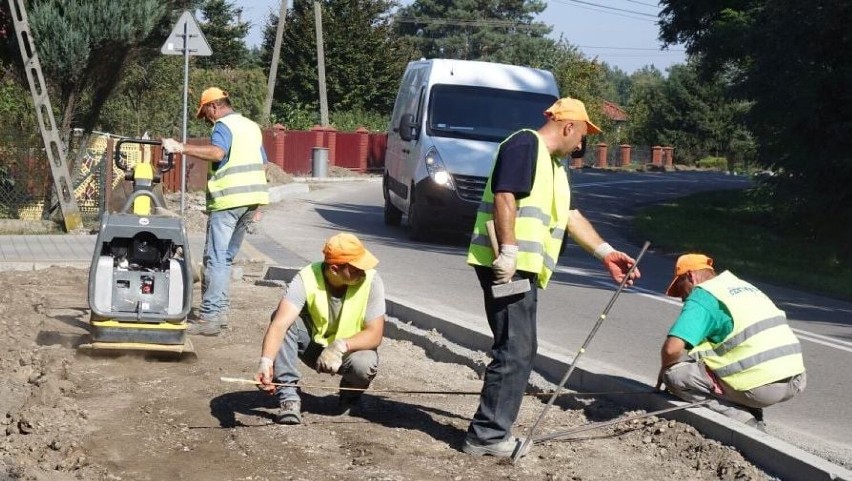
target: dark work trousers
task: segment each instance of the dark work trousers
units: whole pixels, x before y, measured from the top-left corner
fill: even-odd
[[[513,280],[528,278],[533,288],[526,293],[495,299],[492,295],[494,276],[491,267],[474,266],[483,291],[486,314],[494,339],[491,351],[492,360],[486,369],[479,407],[468,429],[467,438],[482,444],[496,443],[510,438],[512,425],[516,419],[524,396],[537,350],[536,320],[537,300],[536,274],[520,271],[515,274]]]

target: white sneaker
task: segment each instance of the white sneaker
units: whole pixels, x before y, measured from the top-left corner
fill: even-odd
[[[507,439],[496,443],[487,444],[483,444],[475,440],[465,439],[462,450],[464,452],[476,456],[480,456],[487,455],[506,458],[513,457],[515,453],[523,444],[524,438],[511,437]],[[525,456],[529,451],[532,443],[528,443],[524,450],[520,456]]]

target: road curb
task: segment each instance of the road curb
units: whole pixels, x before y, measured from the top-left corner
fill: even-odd
[[[690,424],[705,436],[738,449],[745,458],[770,474],[785,479],[822,481],[852,481],[852,472],[775,437],[730,419],[706,408],[698,408],[670,413],[665,416]],[[489,352],[492,343],[491,334],[463,319],[453,322],[429,313],[427,309],[388,296],[387,301],[387,314],[400,320],[390,320],[388,327],[392,337],[409,340],[441,360],[471,366],[476,370],[475,351]],[[569,382],[571,389],[586,392],[651,391],[651,386],[622,376],[618,371],[595,361],[583,359],[575,369]],[[551,382],[558,383],[567,371],[571,362],[570,358],[556,354],[541,346],[533,369]],[[624,406],[651,411],[685,404],[669,396],[635,396],[614,394],[604,397]],[[428,334],[434,330],[444,340],[435,340],[440,337]]]

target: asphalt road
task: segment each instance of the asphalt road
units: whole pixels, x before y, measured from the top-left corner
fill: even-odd
[[[389,295],[434,310],[435,315],[488,329],[482,310],[482,297],[472,269],[465,264],[465,239],[447,239],[430,242],[411,242],[404,227],[388,227],[383,224],[380,182],[323,183],[304,198],[270,206],[262,224],[263,233],[307,261],[320,259],[323,240],[340,229],[356,232],[380,260],[380,269]],[[852,467],[852,404],[850,360],[852,353],[852,304],[755,282],[787,313],[793,328],[802,341],[808,375],[808,389],[795,399],[765,410],[769,432],[810,452]],[[659,365],[659,349],[668,328],[679,312],[681,302],[661,295],[672,275],[675,256],[654,252],[653,244],[641,263],[642,280],[620,296],[580,362],[597,363],[628,377],[653,385]],[[578,207],[590,219],[604,238],[616,247],[636,257],[643,241],[630,232],[630,217],[637,207],[699,191],[743,188],[749,184],[745,178],[711,173],[609,173],[580,171],[572,173],[572,187]],[[615,286],[595,259],[571,243],[560,261],[560,268],[547,290],[539,294],[538,320],[540,345],[546,349],[574,356],[613,294]],[[716,259],[716,265],[724,270],[724,259]]]

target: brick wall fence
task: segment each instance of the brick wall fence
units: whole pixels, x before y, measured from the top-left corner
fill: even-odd
[[[384,166],[385,147],[387,143],[387,133],[371,133],[362,127],[353,132],[338,132],[334,128],[317,126],[308,131],[300,131],[288,130],[282,126],[276,125],[263,131],[263,144],[269,162],[275,164],[287,173],[297,176],[310,176],[312,168],[312,155],[314,147],[327,148],[329,165],[352,170],[359,173],[380,172]],[[187,171],[187,180],[188,190],[203,190],[206,183],[207,163],[188,156]],[[175,167],[163,177],[163,184],[167,191],[179,191],[183,156],[176,156]],[[209,144],[209,137],[189,138],[186,143],[195,144]]]
[[[384,166],[384,159],[387,133],[371,133],[362,127],[354,132],[339,132],[330,127],[315,126],[310,131],[293,131],[277,125],[263,131],[263,143],[269,162],[276,164],[287,173],[297,176],[310,176],[312,168],[312,155],[314,147],[327,148],[329,165],[348,169],[358,173],[381,172]],[[648,163],[660,167],[673,165],[674,148],[666,146],[632,146],[627,144],[615,146],[600,143],[588,147],[587,156],[591,162],[581,159],[572,159],[571,167],[580,168],[586,165],[619,167],[637,163]],[[188,161],[187,178],[188,190],[203,190],[206,182],[207,163],[190,157]],[[167,191],[179,191],[182,157],[177,155],[175,168],[164,176],[163,184]],[[209,138],[188,138],[188,144],[208,144]]]

